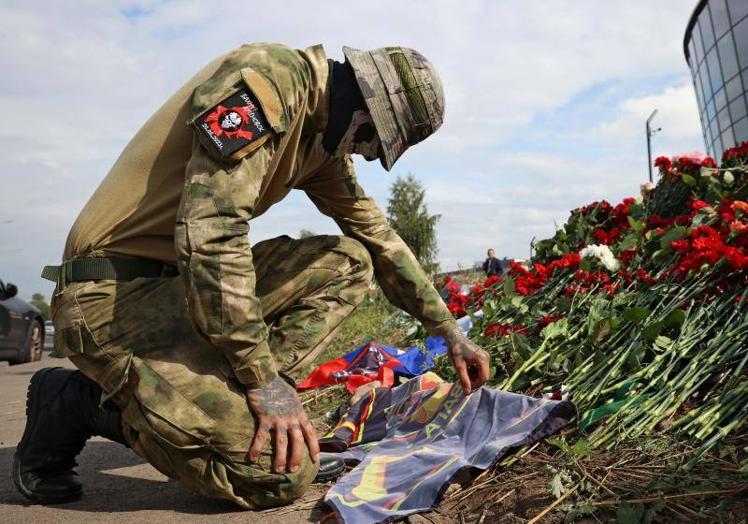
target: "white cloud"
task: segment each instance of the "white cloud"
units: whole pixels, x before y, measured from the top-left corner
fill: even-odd
[[[564,223],[571,209],[602,199],[616,203],[628,196],[637,196],[640,183],[646,179],[646,172],[634,168],[637,159],[630,157],[611,162],[606,158],[583,162],[571,156],[517,155],[497,155],[492,162],[502,166],[502,172],[509,174],[503,182],[493,184],[487,183],[488,175],[463,177],[456,181],[445,180],[430,183],[427,193],[431,211],[443,214],[439,226],[442,264],[448,268],[471,264],[482,257],[488,247],[495,247],[498,256],[527,257],[532,237],[540,239],[552,236],[557,227]],[[471,200],[470,195],[481,195]]]
[[[601,138],[617,144],[628,145],[640,143],[644,135],[644,123],[654,109],[659,110],[652,121],[653,128],[663,128],[655,136],[655,141],[660,144],[660,150],[670,150],[676,154],[679,147],[689,151],[701,138],[701,129],[693,86],[690,81],[677,86],[668,87],[660,93],[623,100],[618,106],[614,120],[601,123],[594,131]]]

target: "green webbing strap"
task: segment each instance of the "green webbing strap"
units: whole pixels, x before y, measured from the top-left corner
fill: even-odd
[[[59,278],[60,272],[60,266],[45,266],[41,274],[41,278],[57,283]]]
[[[105,258],[80,258],[67,260],[60,266],[45,266],[41,274],[42,278],[58,283],[74,282],[96,280],[131,280],[141,277],[149,278],[166,277],[172,277],[178,275],[178,271],[175,266],[158,261],[145,259]]]

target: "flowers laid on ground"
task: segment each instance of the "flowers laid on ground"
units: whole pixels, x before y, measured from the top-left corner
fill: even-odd
[[[496,372],[491,382],[501,388],[554,390],[565,384],[579,407],[583,426],[592,432],[591,441],[602,444],[653,431],[667,421],[669,428],[704,441],[694,460],[725,436],[746,424],[748,399],[748,173],[748,141],[724,153],[721,169],[711,158],[694,155],[656,159],[660,179],[656,187],[642,187],[642,199],[627,198],[616,206],[602,200],[572,211],[566,224],[552,238],[535,243],[535,255],[529,265],[512,264],[506,278],[491,277],[467,292],[451,278],[442,285],[451,312],[458,318],[482,310],[482,318],[476,318],[471,335],[491,353]],[[596,415],[606,405],[606,418]]]

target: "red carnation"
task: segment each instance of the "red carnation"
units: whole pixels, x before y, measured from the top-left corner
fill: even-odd
[[[705,157],[701,162],[701,166],[703,167],[716,168],[717,166],[716,161],[711,157]]]
[[[541,330],[548,325],[552,323],[556,322],[562,318],[560,315],[545,315],[539,319],[537,324],[538,330]]]
[[[659,168],[661,173],[666,173],[670,171],[672,164],[669,158],[664,156],[660,156],[654,161],[654,165]]]
[[[486,327],[484,331],[484,335],[490,337],[503,337],[507,336],[511,333],[514,332],[519,334],[526,335],[527,331],[525,327],[521,325],[504,324],[500,323],[495,323]]]
[[[695,200],[691,202],[691,207],[694,212],[696,212],[699,210],[710,206],[708,203],[701,200]]]

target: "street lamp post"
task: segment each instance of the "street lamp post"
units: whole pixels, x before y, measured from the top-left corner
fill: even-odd
[[[649,182],[653,183],[652,163],[651,148],[651,137],[657,132],[661,130],[661,127],[654,130],[651,127],[651,122],[658,110],[654,109],[650,116],[646,121],[645,130],[646,128],[647,146],[648,162],[649,178]]]

